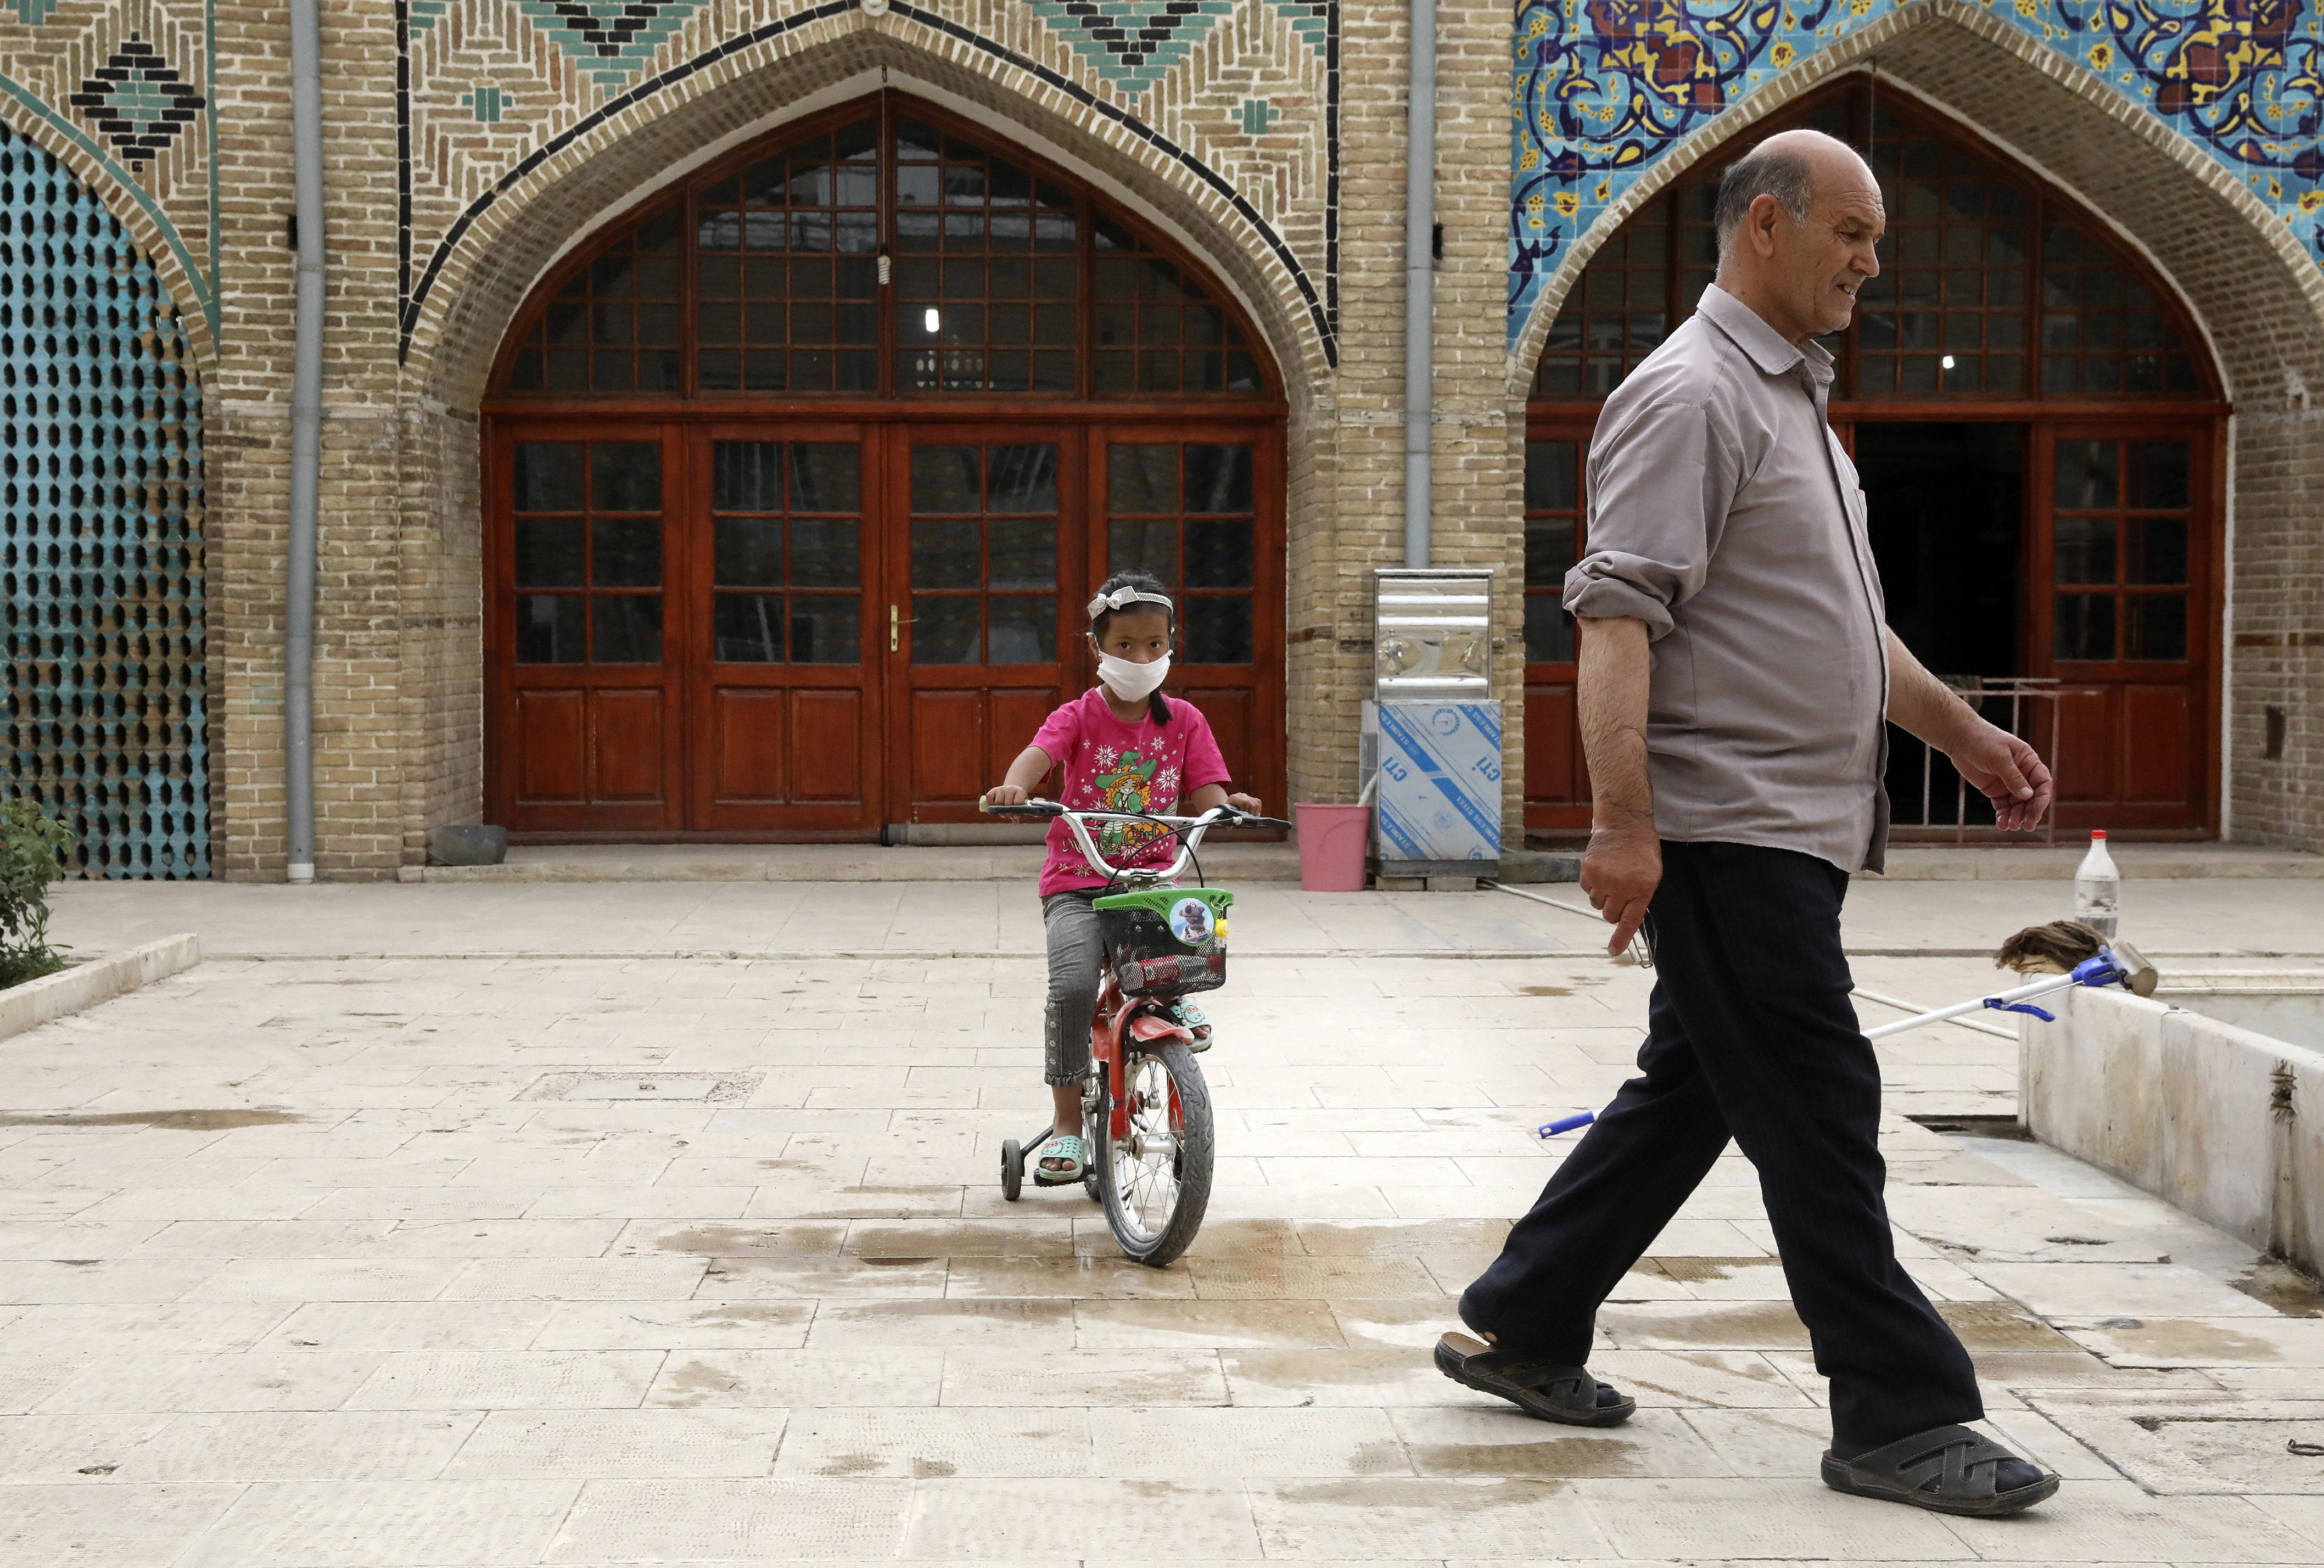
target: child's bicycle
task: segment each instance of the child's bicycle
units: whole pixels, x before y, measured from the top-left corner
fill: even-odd
[[[1037,799],[1015,806],[985,806],[991,814],[1063,819],[1091,867],[1108,879],[1108,891],[1095,900],[1104,940],[1105,971],[1092,1024],[1092,1071],[1083,1096],[1084,1142],[1091,1152],[1084,1184],[1091,1198],[1102,1203],[1111,1229],[1128,1257],[1154,1268],[1165,1267],[1185,1252],[1200,1227],[1210,1194],[1216,1134],[1207,1089],[1194,1054],[1194,1034],[1173,1014],[1179,998],[1224,983],[1230,890],[1173,885],[1194,859],[1202,837],[1213,826],[1289,828],[1291,824],[1221,806],[1194,817],[1067,809],[1055,802]],[[1167,869],[1124,869],[1104,860],[1086,824],[1119,822],[1162,826],[1180,841],[1179,854]],[[1047,1127],[1022,1143],[1007,1139],[1001,1148],[1001,1186],[1006,1200],[1018,1200],[1030,1158],[1057,1130]]]

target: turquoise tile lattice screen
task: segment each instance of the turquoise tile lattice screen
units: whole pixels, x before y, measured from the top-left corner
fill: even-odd
[[[74,868],[89,877],[201,878],[209,874],[204,632],[200,395],[187,339],[165,288],[118,220],[56,158],[0,125],[0,526],[8,795],[31,797],[75,832]]]

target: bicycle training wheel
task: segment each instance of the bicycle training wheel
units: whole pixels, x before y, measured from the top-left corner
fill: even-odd
[[[1171,1042],[1157,1048],[1141,1047],[1129,1056],[1122,1068],[1128,1135],[1118,1141],[1110,1135],[1111,1117],[1097,1118],[1096,1171],[1109,1225],[1126,1255],[1138,1261],[1159,1268],[1176,1259],[1193,1241],[1204,1214],[1212,1185],[1215,1133],[1206,1084],[1192,1055],[1182,1043]]]

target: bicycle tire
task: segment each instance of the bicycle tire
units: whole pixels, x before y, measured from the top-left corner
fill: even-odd
[[[1015,1203],[1019,1198],[1025,1169],[1023,1151],[1017,1139],[1007,1139],[1002,1143],[1001,1154],[1001,1181],[1004,1200]]]
[[[1154,1087],[1148,1069],[1167,1075],[1178,1104],[1177,1126],[1157,1129],[1149,1119],[1146,1128],[1173,1134],[1167,1213],[1158,1214],[1158,1165],[1131,1148],[1117,1146],[1111,1139],[1110,1113],[1096,1118],[1095,1168],[1109,1226],[1126,1256],[1152,1268],[1167,1268],[1190,1246],[1202,1224],[1212,1186],[1216,1130],[1206,1084],[1194,1056],[1183,1043],[1173,1041],[1156,1047],[1139,1047],[1123,1064],[1123,1083],[1136,1099],[1131,1108],[1132,1143],[1142,1141],[1139,1121],[1149,1116],[1146,1093]],[[1125,1192],[1122,1180],[1134,1168],[1130,1190]]]

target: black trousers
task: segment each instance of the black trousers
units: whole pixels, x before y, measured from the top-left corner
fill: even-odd
[[[1876,1147],[1881,1093],[1877,1059],[1855,1020],[1838,920],[1848,878],[1831,863],[1798,852],[1729,844],[1664,842],[1664,878],[1651,903],[1659,951],[1639,1077],[1626,1083],[1510,1234],[1502,1255],[1462,1296],[1461,1315],[1471,1328],[1495,1333],[1499,1345],[1581,1364],[1588,1358],[1596,1309],[1695,1189],[1732,1136],[1757,1169],[1794,1303],[1811,1333],[1817,1369],[1829,1379],[1835,1444],[1850,1453],[1983,1415],[1971,1362],[1959,1341],[1896,1260],[1883,1195],[1886,1167]]]

